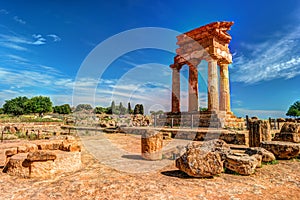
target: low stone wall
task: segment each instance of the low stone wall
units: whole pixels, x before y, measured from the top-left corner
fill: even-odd
[[[248,145],[248,133],[246,132],[231,132],[227,130],[222,129],[218,130],[210,130],[212,131],[196,129],[195,130],[191,129],[174,129],[166,128],[168,129],[151,128],[158,131],[162,133],[164,136],[169,135],[173,138],[179,139],[194,140],[201,141],[215,139],[221,139],[223,140],[229,144],[244,145]],[[125,127],[121,129],[126,133],[140,135],[145,134],[148,129],[147,128]]]
[[[27,123],[0,123],[0,132],[14,134],[18,132],[20,133],[29,134],[33,133],[38,134],[52,134],[54,133],[59,134],[63,132],[64,131],[60,128],[63,124],[63,122],[29,122]]]

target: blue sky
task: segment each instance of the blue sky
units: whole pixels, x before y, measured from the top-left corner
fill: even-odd
[[[28,96],[43,95],[50,96],[53,102],[58,105],[64,103],[75,104],[80,102],[95,105],[108,106],[113,98],[117,104],[121,101],[125,104],[129,101],[133,104],[142,103],[146,106],[146,111],[159,109],[170,110],[171,76],[171,71],[168,66],[172,64],[175,48],[171,51],[147,48],[134,50],[118,57],[108,66],[92,65],[86,73],[93,76],[81,76],[84,61],[88,60],[90,53],[99,45],[110,38],[124,31],[145,27],[154,27],[170,29],[182,33],[214,21],[235,21],[230,33],[233,39],[230,44],[230,49],[233,56],[233,62],[230,68],[232,109],[236,115],[241,116],[277,117],[284,116],[289,105],[300,99],[300,4],[298,0],[274,1],[188,1],[159,1],[151,0],[87,1],[0,1],[0,106],[7,99],[22,95]],[[202,62],[199,67],[199,86],[200,106],[206,107],[206,96],[207,63]],[[182,110],[187,110],[187,67],[183,67],[181,84],[182,96]],[[104,54],[97,55],[97,59],[104,60],[107,52],[115,52],[124,47],[117,43],[113,43]],[[175,45],[176,38],[172,37],[163,39],[165,43],[170,46]],[[136,35],[136,41],[140,40],[145,35]],[[99,74],[95,71],[103,68],[103,73]],[[75,86],[78,90],[76,94],[72,92]]]

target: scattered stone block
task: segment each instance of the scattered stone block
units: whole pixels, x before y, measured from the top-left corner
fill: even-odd
[[[300,143],[300,125],[299,123],[289,122],[285,122],[281,129],[280,133],[276,133],[276,134],[273,140],[276,141],[284,141],[291,142]]]
[[[154,130],[146,130],[142,135],[141,142],[141,146],[142,156],[144,159],[151,160],[158,160],[162,159],[162,153],[163,141],[163,137],[162,133]]]
[[[276,159],[273,153],[269,151],[266,150],[266,149],[259,147],[251,147],[253,148],[248,148],[245,152],[245,154],[248,154],[250,156],[255,155],[257,154],[262,156],[262,162],[271,162],[275,160]]]
[[[205,151],[215,152],[219,154],[223,162],[225,160],[227,155],[231,153],[230,147],[225,141],[218,139],[212,139],[214,140],[209,140],[202,143],[195,141],[197,142],[190,142],[186,147],[187,152],[189,149],[196,148],[200,148]]]
[[[261,142],[260,146],[265,149],[273,153],[277,159],[289,159],[297,157],[300,153],[300,144],[296,143],[287,142],[279,141],[263,141],[265,142]]]
[[[256,155],[250,156],[246,154],[240,154],[242,155],[235,154],[231,154],[233,155],[228,155],[224,163],[224,167],[241,175],[250,175],[254,173],[256,168],[261,166],[261,162],[262,156],[260,155]]]
[[[200,148],[194,147],[190,147],[181,157],[176,160],[176,167],[190,176],[195,177],[205,178],[206,177],[211,177],[215,175],[220,174],[223,170],[223,164],[221,160],[221,155],[220,157],[219,153],[207,151]]]

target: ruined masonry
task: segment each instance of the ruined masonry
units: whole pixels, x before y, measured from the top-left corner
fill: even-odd
[[[168,115],[168,119],[173,119],[172,123],[181,124],[191,119],[190,115],[194,114],[193,118],[195,126],[214,127],[238,127],[243,126],[244,120],[236,118],[231,111],[230,102],[230,91],[228,65],[232,62],[232,56],[228,48],[231,37],[227,32],[233,24],[233,22],[214,22],[195,29],[178,36],[177,37],[177,44],[179,47],[176,51],[177,54],[174,58],[174,63],[170,65],[172,71],[172,107],[171,111]],[[198,100],[198,66],[202,60],[208,61],[208,111],[199,113],[198,109],[199,107]],[[189,67],[188,108],[188,112],[180,112],[180,71],[183,65],[187,65]]]

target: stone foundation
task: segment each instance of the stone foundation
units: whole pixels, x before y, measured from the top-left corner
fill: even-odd
[[[69,136],[64,138],[58,138],[50,140],[22,141],[2,144],[0,147],[0,166],[4,166],[3,172],[13,175],[25,178],[45,178],[50,177],[54,175],[61,174],[67,172],[73,172],[79,170],[81,167],[81,145],[73,137]]]

